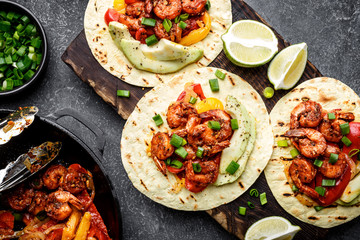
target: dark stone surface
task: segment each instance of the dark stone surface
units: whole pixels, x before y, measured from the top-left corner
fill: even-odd
[[[0,99],[0,108],[14,109],[20,106],[35,105],[40,108],[40,114],[44,116],[63,108],[73,108],[93,121],[105,132],[107,141],[104,153],[104,164],[117,190],[120,200],[122,211],[124,234],[124,239],[236,239],[230,235],[213,219],[203,212],[183,212],[170,209],[155,203],[137,191],[130,182],[121,164],[119,145],[122,131],[125,121],[108,105],[87,85],[80,80],[59,58],[69,44],[83,28],[83,16],[87,4],[87,0],[15,0],[27,7],[37,15],[47,31],[50,48],[50,59],[48,69],[42,80],[33,91],[25,93],[13,99]],[[333,1],[329,0],[319,1],[301,0],[247,0],[246,2],[252,7],[289,42],[293,43],[306,42],[309,48],[309,60],[326,76],[337,78],[352,87],[356,93],[360,94],[360,69],[358,65],[360,58],[359,52],[360,44],[360,0]],[[328,239],[358,239],[360,234],[360,218],[331,230]],[[61,123],[78,133],[90,146],[94,145],[93,135],[76,122],[66,118]]]

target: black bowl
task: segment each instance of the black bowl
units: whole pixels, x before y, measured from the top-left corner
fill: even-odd
[[[11,1],[5,0],[0,0],[0,9],[3,11],[12,11],[17,12],[23,14],[27,16],[31,19],[31,24],[32,22],[36,26],[43,41],[42,47],[42,51],[43,55],[42,60],[37,70],[32,78],[27,81],[21,86],[15,87],[13,90],[0,92],[0,97],[8,96],[12,96],[24,91],[25,89],[29,89],[39,78],[40,80],[41,75],[45,70],[47,66],[48,50],[48,44],[46,35],[45,31],[40,22],[35,16],[34,14],[20,4]]]

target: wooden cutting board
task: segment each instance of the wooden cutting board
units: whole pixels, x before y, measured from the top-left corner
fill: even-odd
[[[90,85],[101,98],[115,109],[122,118],[127,119],[135,107],[140,98],[152,88],[142,88],[130,85],[113,76],[101,67],[93,56],[87,44],[84,31],[83,30],[69,46],[62,56],[62,60],[72,68],[82,81]],[[320,239],[325,238],[328,230],[316,227],[302,222],[286,213],[276,201],[271,192],[267,183],[263,172],[257,181],[251,188],[255,188],[262,192],[266,192],[268,201],[267,205],[261,206],[258,198],[251,197],[248,191],[233,202],[206,212],[217,221],[229,232],[242,239],[249,226],[256,221],[264,217],[277,215],[282,216],[290,220],[294,225],[298,225],[303,229],[297,234],[295,239]],[[271,85],[267,78],[267,72],[268,64],[261,67],[251,69],[238,67],[231,63],[222,52],[209,66],[225,69],[238,75],[249,82],[262,96],[263,88]],[[232,10],[234,22],[241,19],[253,19],[264,23],[270,27],[258,14],[243,1],[236,0],[232,0]],[[309,79],[323,76],[315,66],[308,61],[305,71],[299,83]],[[269,112],[280,98],[288,92],[282,90],[276,92],[271,100],[263,98]],[[251,210],[248,209],[245,217],[238,214],[238,206],[247,206],[248,200],[255,204],[255,208]],[[116,95],[116,89],[123,89],[130,90],[131,94],[131,98],[118,98]],[[279,50],[290,45],[273,29],[279,41]]]

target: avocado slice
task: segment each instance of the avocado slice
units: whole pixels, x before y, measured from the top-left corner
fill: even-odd
[[[117,47],[121,49],[120,43],[122,39],[132,39],[132,37],[129,32],[127,26],[118,22],[113,21],[109,23],[109,32]]]
[[[155,60],[149,58],[144,55],[140,47],[141,43],[135,40],[122,39],[120,43],[120,48],[129,61],[138,69],[156,73],[166,74],[167,73],[177,72],[178,71],[187,65],[197,61],[203,56],[203,50],[197,48],[191,47],[188,48],[188,51],[185,56],[176,60],[167,61]]]

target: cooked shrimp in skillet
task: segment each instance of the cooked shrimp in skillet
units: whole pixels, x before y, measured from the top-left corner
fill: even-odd
[[[46,201],[47,197],[46,193],[41,191],[35,191],[35,193],[32,202],[29,207],[28,210],[31,214],[36,215],[40,212],[45,210]]]
[[[304,184],[305,183],[309,183],[315,178],[316,174],[316,170],[313,165],[312,162],[302,157],[297,157],[299,158],[294,159],[291,164],[289,168],[289,173],[291,178],[296,186],[299,190],[301,192],[305,194],[314,199],[320,198],[319,197],[319,193],[318,193],[312,188]]]
[[[334,142],[339,142],[342,138],[343,136],[341,131],[340,124],[341,124],[352,121],[356,118],[355,117],[353,113],[347,113],[339,112],[338,110],[334,110],[330,112],[335,114],[335,119],[331,121],[328,117],[328,114],[325,114],[324,118],[319,127],[319,130],[323,135],[327,141]]]
[[[347,158],[346,160],[347,154],[343,153],[340,153],[338,156],[338,160],[334,163],[329,163],[329,158],[325,158],[322,165],[319,169],[319,170],[325,177],[330,178],[337,178],[341,176],[345,170],[345,169],[347,165]]]
[[[34,190],[32,189],[26,189],[22,186],[20,187],[14,191],[12,193],[8,198],[8,202],[11,208],[17,211],[21,211],[28,207],[31,203],[34,196]]]
[[[60,221],[65,219],[71,214],[72,210],[69,204],[69,203],[79,210],[83,210],[83,206],[80,201],[80,200],[75,197],[75,196],[68,192],[60,190],[56,191],[49,194],[46,202],[45,211],[46,211],[48,216],[56,220]]]
[[[207,0],[181,0],[183,9],[183,11],[191,15],[195,15],[200,13],[204,11]]]
[[[289,137],[291,137],[291,140],[294,145],[301,153],[303,155],[308,158],[315,158],[319,156],[324,153],[327,147],[326,141],[322,134],[320,132],[310,128],[297,128],[299,129],[288,130],[285,134],[284,136]]]
[[[172,20],[174,19],[181,14],[182,8],[181,0],[154,0],[154,6],[153,10],[156,16],[163,20],[166,18],[167,19]]]
[[[309,100],[305,102],[302,102],[295,107],[292,111],[290,117],[290,129],[294,129],[302,127],[315,127],[319,125],[322,119],[322,108],[320,104],[316,102]]]
[[[193,106],[188,103],[180,101],[181,102],[177,101],[169,106],[168,108],[167,115],[167,121],[170,128],[184,127],[187,124],[188,118],[191,114],[197,114],[196,110]]]
[[[59,187],[63,177],[64,177],[67,172],[67,170],[64,166],[60,165],[54,165],[50,167],[46,170],[46,171],[42,177],[42,180],[44,184],[47,188],[51,190],[55,189]]]

